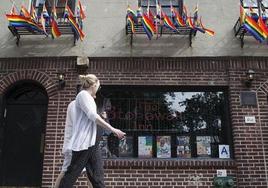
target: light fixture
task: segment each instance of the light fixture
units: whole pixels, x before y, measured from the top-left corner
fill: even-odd
[[[77,60],[76,67],[79,73],[81,73],[81,74],[85,72],[89,66],[89,58],[84,56],[80,56],[76,58],[78,59]]]
[[[63,72],[59,72],[58,74],[57,72],[58,83],[58,87],[61,91],[65,86],[65,73]]]
[[[251,69],[250,69],[246,72],[246,76],[245,83],[246,87],[250,87],[252,85],[252,81],[254,80],[255,71],[254,71]]]

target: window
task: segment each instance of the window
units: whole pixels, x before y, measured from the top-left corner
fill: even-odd
[[[177,9],[180,14],[182,13],[183,5],[183,0],[158,0],[161,6],[163,11],[169,16],[171,16],[171,11],[170,7],[171,5],[175,8]],[[156,1],[154,0],[139,0],[138,2],[138,6],[141,7],[143,12],[147,12],[148,4],[150,7],[150,9],[155,16],[156,14]]]
[[[40,15],[44,4],[45,4],[49,14],[51,13],[51,8],[53,5],[55,1],[56,5],[58,18],[62,18],[62,15],[63,17],[66,1],[66,0],[33,0],[29,2],[31,3],[32,2],[34,6],[37,10],[37,13],[39,17]],[[74,13],[75,8],[76,0],[67,0],[67,2],[68,5]]]
[[[241,0],[242,5],[245,7],[250,7],[255,8],[256,7],[257,8],[258,7],[258,3],[257,0]]]
[[[109,123],[113,126],[125,131],[127,135],[126,139],[119,141],[106,133],[104,135],[101,142],[104,157],[127,157],[142,158],[146,157],[161,158],[181,158],[204,157],[218,157],[218,145],[221,144],[231,145],[231,134],[228,119],[228,106],[226,92],[224,89],[216,90],[212,88],[209,90],[181,90],[177,88],[149,87],[123,87],[119,88],[105,86],[102,90],[97,98],[97,103],[101,110],[105,110],[108,115]]]

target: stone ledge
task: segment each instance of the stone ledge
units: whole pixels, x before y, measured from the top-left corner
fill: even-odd
[[[119,167],[126,168],[165,168],[169,169],[186,168],[214,168],[212,167],[220,168],[218,167],[225,168],[234,169],[236,168],[236,164],[235,160],[231,159],[105,159],[104,162],[104,166],[107,168],[121,168]]]

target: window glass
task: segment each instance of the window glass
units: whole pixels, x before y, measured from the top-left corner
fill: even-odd
[[[151,88],[146,87],[137,89],[124,88],[120,89],[110,88],[103,88],[97,99],[98,107],[107,112],[109,123],[113,126],[123,130],[127,133],[128,140],[131,144],[130,148],[132,152],[131,157],[140,157],[140,148],[143,152],[147,149],[142,148],[139,140],[145,143],[152,138],[153,139],[147,143],[151,143],[152,157],[165,156],[170,156],[171,158],[178,157],[179,153],[187,153],[186,157],[217,157],[217,144],[230,144],[231,142],[228,136],[229,132],[228,117],[227,113],[228,109],[226,99],[226,92],[222,91],[181,91],[174,89],[168,90],[164,88]],[[166,151],[169,148],[168,154],[159,154],[158,150],[165,151],[159,146],[165,146]],[[110,139],[107,136],[106,140],[108,144]],[[211,144],[215,144],[216,148],[212,148]],[[120,153],[114,155],[120,157]],[[149,136],[150,138],[143,138]]]
[[[265,8],[268,8],[268,0],[262,0],[262,4],[263,4]]]
[[[170,6],[172,5],[180,14],[182,11],[183,1],[181,0],[158,0],[158,2],[161,6],[163,12],[164,12],[169,16],[171,16],[171,11]],[[147,12],[148,4],[150,7],[150,11],[154,14],[152,15],[156,15],[156,1],[154,0],[139,0],[139,6],[141,6],[143,12]]]
[[[55,3],[57,11],[58,18],[62,18],[63,17],[66,1],[66,0],[32,0],[32,2],[35,7],[37,11],[39,17],[42,11],[43,5],[45,4],[49,14],[51,13],[51,9],[54,4]],[[68,5],[74,13],[75,8],[76,0],[67,0],[67,2]]]
[[[257,0],[243,0],[243,3],[244,7],[257,7]]]

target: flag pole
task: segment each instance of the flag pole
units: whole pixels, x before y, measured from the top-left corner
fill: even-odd
[[[159,37],[158,26],[158,22],[159,24],[160,20],[158,17],[159,9],[158,11],[159,5],[158,4],[158,0],[155,0],[156,4],[156,20],[155,18],[156,24],[155,22],[156,26],[156,39],[160,38]],[[161,12],[159,15],[160,17]]]
[[[261,4],[262,0],[257,0],[258,14],[260,18],[261,15]]]
[[[32,0],[29,0],[28,11],[32,10],[31,9]]]
[[[147,2],[147,15],[149,18],[149,14],[150,4],[150,0],[147,0],[148,4]]]
[[[13,4],[16,9],[17,9],[18,13],[20,12],[20,11],[16,5],[14,0],[10,0],[10,4],[11,2],[13,7]]]

